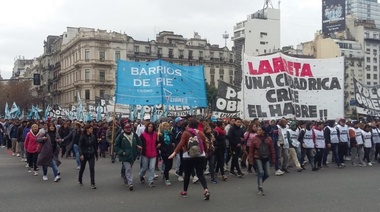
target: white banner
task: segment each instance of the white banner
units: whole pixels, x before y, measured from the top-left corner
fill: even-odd
[[[334,119],[344,117],[344,57],[328,59],[305,59],[290,57],[280,53],[277,53],[272,55],[256,57],[244,55],[242,88],[243,92],[243,118],[248,119],[258,118],[267,119],[284,117],[289,118],[295,118],[301,120]]]

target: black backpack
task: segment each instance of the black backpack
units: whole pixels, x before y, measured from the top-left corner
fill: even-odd
[[[259,158],[262,159],[269,159],[270,155],[270,152],[268,144],[265,141],[265,139],[262,139],[259,145],[258,151],[259,155]]]

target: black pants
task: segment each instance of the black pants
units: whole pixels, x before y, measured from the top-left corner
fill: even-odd
[[[237,173],[240,174],[242,173],[239,165],[239,160],[238,162],[239,156],[238,158],[240,151],[239,149],[237,149],[235,150],[232,151],[231,159],[232,157],[231,162],[230,172],[234,172],[236,168]]]
[[[206,180],[204,176],[204,170],[203,170],[206,158],[204,157],[194,157],[192,158],[184,158],[183,162],[184,168],[184,174],[185,172],[184,181],[184,191],[187,191],[190,180],[190,176],[192,172],[194,169],[195,168],[197,176],[202,185],[203,189],[207,189],[207,185]]]
[[[66,154],[66,146],[61,146],[61,157],[64,157]]]
[[[222,176],[225,175],[224,172],[224,158],[225,150],[224,148],[222,149],[217,148],[214,154],[215,154],[216,168],[215,173],[218,173],[220,169],[220,172]]]
[[[88,160],[89,166],[90,171],[91,185],[95,185],[95,168],[94,170],[95,162],[95,156],[89,157],[84,156],[84,158],[81,162],[79,173],[79,175],[78,179],[79,183],[82,183],[82,179],[83,175],[86,165],[86,164]]]
[[[374,155],[376,161],[377,160],[379,159],[378,155],[380,154],[380,143],[376,143],[375,146],[375,157]]]
[[[165,166],[164,173],[165,180],[169,180],[169,172],[172,168],[173,164],[173,159],[168,159],[168,156],[161,156]]]
[[[37,165],[38,153],[27,153],[27,160],[30,170],[32,167],[34,171],[37,171]]]
[[[321,148],[316,148],[316,154],[314,160],[314,166],[320,168],[321,166],[322,160],[324,155],[325,149]]]
[[[364,147],[364,156],[363,161],[369,163],[370,161],[370,157],[369,156],[371,149],[372,148],[368,148]]]
[[[340,142],[338,145],[338,155],[340,163],[344,163],[344,156],[346,155],[348,147],[348,143],[346,142]]]

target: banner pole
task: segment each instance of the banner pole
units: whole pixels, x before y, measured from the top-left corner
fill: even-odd
[[[112,121],[112,127],[111,142],[110,140],[111,146],[111,162],[113,163],[115,162],[114,149],[114,145],[115,129],[115,124],[116,108],[116,103],[115,101],[114,106]]]

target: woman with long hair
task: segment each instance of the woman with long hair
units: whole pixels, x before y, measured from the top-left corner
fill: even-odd
[[[93,127],[90,125],[85,125],[83,133],[80,138],[78,148],[79,146],[79,153],[81,162],[80,167],[78,179],[78,184],[79,186],[83,186],[82,180],[84,169],[85,171],[86,164],[88,161],[90,171],[91,187],[92,189],[96,189],[95,180],[95,159],[98,160],[97,143],[96,137],[93,134]]]
[[[218,121],[216,124],[215,131],[214,129],[215,145],[215,153],[216,167],[215,174],[216,174],[220,171],[223,181],[227,180],[227,176],[225,174],[224,169],[226,145],[226,138],[225,123],[222,121]]]
[[[149,122],[146,126],[145,130],[144,131],[140,136],[141,143],[142,145],[141,160],[140,181],[141,183],[145,183],[145,174],[147,170],[148,172],[148,179],[149,187],[155,187],[154,182],[155,167],[157,155],[157,134],[155,126],[153,123]]]
[[[173,151],[174,149],[175,144],[175,140],[172,135],[172,133],[170,129],[170,124],[167,122],[162,122],[159,128],[159,136],[157,148],[161,151],[161,156],[164,163],[164,167],[163,177],[165,181],[166,186],[170,186],[171,184],[170,180],[169,179],[169,172],[172,168],[173,164],[173,159],[168,158]]]
[[[31,169],[32,167],[34,171],[34,176],[37,176],[38,174],[38,170],[37,163],[38,153],[40,149],[40,145],[37,142],[37,138],[40,134],[39,133],[39,128],[37,124],[33,124],[30,130],[26,135],[24,146],[25,149],[27,153],[28,168],[28,172],[32,172]]]
[[[246,151],[249,152],[249,148],[250,148],[252,141],[256,136],[257,125],[256,123],[252,121],[247,128],[247,129],[244,135],[244,139],[246,147]],[[248,166],[248,173],[252,173],[252,166],[250,163]],[[256,171],[256,168],[253,164],[253,166]],[[244,162],[245,164],[245,161]]]
[[[203,194],[205,200],[209,200],[210,196],[210,193],[208,189],[206,180],[204,176],[203,170],[206,158],[207,147],[205,144],[205,140],[206,140],[205,136],[202,131],[197,130],[198,125],[198,121],[191,117],[188,121],[189,124],[187,130],[183,132],[180,142],[169,157],[169,159],[174,158],[175,154],[179,152],[181,148],[184,150],[183,159],[184,170],[185,174],[183,191],[181,193],[182,197],[187,197],[187,192],[191,173],[194,168],[204,190]]]
[[[48,180],[47,174],[48,166],[52,168],[54,176],[54,182],[58,182],[61,179],[59,174],[58,167],[60,165],[60,161],[58,160],[59,152],[59,148],[58,144],[61,140],[58,133],[57,132],[55,125],[51,124],[49,124],[47,130],[47,132],[44,132],[41,136],[37,138],[37,142],[41,145],[42,145],[41,150],[38,156],[37,163],[38,166],[42,166],[43,170],[43,180],[46,181]]]

